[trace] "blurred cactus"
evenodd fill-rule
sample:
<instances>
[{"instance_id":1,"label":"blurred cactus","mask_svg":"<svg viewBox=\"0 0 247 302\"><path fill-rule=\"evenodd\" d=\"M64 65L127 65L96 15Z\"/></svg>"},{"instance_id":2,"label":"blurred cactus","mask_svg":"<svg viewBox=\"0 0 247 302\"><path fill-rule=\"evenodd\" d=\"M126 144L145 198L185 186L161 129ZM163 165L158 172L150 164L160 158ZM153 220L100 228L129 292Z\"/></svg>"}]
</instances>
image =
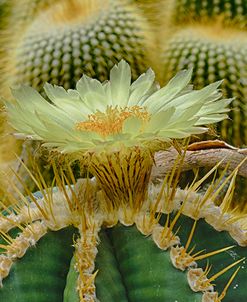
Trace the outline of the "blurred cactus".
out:
<instances>
[{"instance_id":1,"label":"blurred cactus","mask_svg":"<svg viewBox=\"0 0 247 302\"><path fill-rule=\"evenodd\" d=\"M45 10L55 3L57 3L61 0L19 0L21 1L15 0L10 0L11 9L11 13L9 19L10 31L13 27L13 29L20 27L19 30L24 29L24 26L26 26L32 22L36 16L37 15Z\"/></svg>"},{"instance_id":2,"label":"blurred cactus","mask_svg":"<svg viewBox=\"0 0 247 302\"><path fill-rule=\"evenodd\" d=\"M174 74L180 70L187 68L193 68L192 82L197 89L218 80L224 80L221 86L224 96L234 99L230 106L232 110L229 114L229 119L217 124L212 137L215 138L215 134L229 143L239 147L247 145L247 62L246 58L247 44L247 2L244 0L206 0L200 1L194 0L168 1L164 10L169 10L168 18L164 22L161 28L161 34L163 34L162 46L163 78L165 82ZM246 213L246 193L247 183L245 178L238 177L236 183L236 189L231 207L238 207L238 211Z\"/></svg>"},{"instance_id":3,"label":"blurred cactus","mask_svg":"<svg viewBox=\"0 0 247 302\"><path fill-rule=\"evenodd\" d=\"M9 4L7 0L0 0L0 32L6 24L5 23L5 18L8 16L9 12Z\"/></svg>"},{"instance_id":4,"label":"blurred cactus","mask_svg":"<svg viewBox=\"0 0 247 302\"><path fill-rule=\"evenodd\" d=\"M137 7L129 1L98 1L78 0L66 1L62 0L55 4L51 1L36 1L29 6L29 1L24 1L26 6L24 10L20 7L13 10L12 15L15 19L25 20L27 24L23 33L21 24L10 44L15 42L4 67L13 71L7 75L8 86L19 83L24 83L32 86L40 90L45 82L62 85L66 88L73 88L76 82L84 73L104 81L111 67L122 58L129 62L132 67L133 77L136 77L150 66L150 49L153 45L151 30L150 26ZM35 12L37 17L32 18ZM43 6L47 9L42 11Z\"/></svg>"},{"instance_id":5,"label":"blurred cactus","mask_svg":"<svg viewBox=\"0 0 247 302\"><path fill-rule=\"evenodd\" d=\"M247 2L244 0L174 0L173 3L173 17L176 22L191 22L192 20L211 19L217 17L221 14L222 19L225 24L229 24L229 23L237 25L242 28L246 27L247 23Z\"/></svg>"}]
</instances>

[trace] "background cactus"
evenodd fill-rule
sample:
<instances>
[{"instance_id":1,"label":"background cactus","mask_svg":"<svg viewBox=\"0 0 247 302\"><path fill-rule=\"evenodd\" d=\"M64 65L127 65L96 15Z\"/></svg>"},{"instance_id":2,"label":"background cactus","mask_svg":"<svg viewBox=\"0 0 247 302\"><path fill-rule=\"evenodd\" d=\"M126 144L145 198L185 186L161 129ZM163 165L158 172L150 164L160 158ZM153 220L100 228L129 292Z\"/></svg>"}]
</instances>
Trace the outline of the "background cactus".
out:
<instances>
[{"instance_id":1,"label":"background cactus","mask_svg":"<svg viewBox=\"0 0 247 302\"><path fill-rule=\"evenodd\" d=\"M32 0L34 1L28 0L24 0L20 1L14 0L10 0L11 12L10 16L9 17L9 23L10 27L9 30L12 30L13 27L17 28L20 27L19 30L22 29L24 30L25 26L28 26L34 19L38 14L44 11L52 5L59 2L59 0Z\"/></svg>"},{"instance_id":2,"label":"background cactus","mask_svg":"<svg viewBox=\"0 0 247 302\"><path fill-rule=\"evenodd\" d=\"M86 1L74 0L72 1L58 1L54 5L53 1L36 1L29 7L29 1L24 1L26 5L24 12L22 6L12 12L13 18L30 20L26 26L19 25L19 29L13 39L14 45L5 68L9 68L9 63L12 67L13 73L8 75L8 85L19 83L25 83L41 90L45 82L62 85L67 89L73 87L83 73L100 79L105 80L112 66L123 58L131 64L134 78L150 66L150 52L153 42L150 26L137 7L128 1ZM24 18L21 14L30 16ZM45 6L46 10L41 10Z\"/></svg>"},{"instance_id":3,"label":"background cactus","mask_svg":"<svg viewBox=\"0 0 247 302\"><path fill-rule=\"evenodd\" d=\"M247 17L247 4L245 0L201 0L203 1L195 0L174 0L173 3L173 10L174 8L173 16L174 20L179 23L182 22L191 22L191 20L209 19L217 17L221 15L223 20L225 24L230 23L236 25L243 28L246 27Z\"/></svg>"},{"instance_id":4,"label":"background cactus","mask_svg":"<svg viewBox=\"0 0 247 302\"><path fill-rule=\"evenodd\" d=\"M5 22L5 18L6 18L9 12L9 6L7 1L5 0L1 0L0 3L0 31L6 26Z\"/></svg>"}]
</instances>

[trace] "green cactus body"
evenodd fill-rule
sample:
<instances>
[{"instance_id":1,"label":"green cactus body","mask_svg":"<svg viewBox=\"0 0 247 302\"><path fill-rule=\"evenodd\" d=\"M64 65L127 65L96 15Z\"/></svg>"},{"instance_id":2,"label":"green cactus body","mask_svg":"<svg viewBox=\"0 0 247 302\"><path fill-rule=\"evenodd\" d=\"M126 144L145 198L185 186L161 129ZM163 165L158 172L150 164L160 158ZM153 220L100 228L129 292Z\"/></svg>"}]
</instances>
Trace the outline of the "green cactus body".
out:
<instances>
[{"instance_id":1,"label":"green cactus body","mask_svg":"<svg viewBox=\"0 0 247 302\"><path fill-rule=\"evenodd\" d=\"M50 232L45 238L41 239L38 245L33 247L22 261L16 263L13 267L12 273L6 281L4 285L4 289L0 289L0 301L30 301L45 302L49 301L57 302L61 302L63 298L63 289L65 285L66 277L69 267L69 263L72 253L72 236L74 232L72 228L59 231L58 233ZM33 271L37 272L34 274L30 273Z\"/></svg>"},{"instance_id":2,"label":"green cactus body","mask_svg":"<svg viewBox=\"0 0 247 302\"><path fill-rule=\"evenodd\" d=\"M246 27L247 17L247 4L245 0L183 0L175 0L173 6L174 4L174 12L173 17L175 21L179 23L184 22L191 22L191 20L196 20L212 18L218 17L220 14L225 23L231 23L243 28Z\"/></svg>"},{"instance_id":3,"label":"green cactus body","mask_svg":"<svg viewBox=\"0 0 247 302\"><path fill-rule=\"evenodd\" d=\"M193 73L192 82L197 87L202 87L215 81L224 79L222 85L222 89L225 96L231 98L235 98L232 104L232 110L229 114L230 119L224 121L218 125L218 134L225 140L237 146L247 145L247 102L246 104L247 88L246 84L247 76L247 63L246 59L247 43L247 36L244 32L240 33L234 30L223 30L220 26L198 25L177 31L171 39L167 41L163 49L164 73L166 80L173 74L182 69L193 67Z\"/></svg>"},{"instance_id":4,"label":"green cactus body","mask_svg":"<svg viewBox=\"0 0 247 302\"><path fill-rule=\"evenodd\" d=\"M149 301L159 302L164 301L174 301L185 302L189 301L198 302L202 301L202 293L192 292L188 285L187 276L188 271L180 271L172 266L169 251L162 250L157 247L151 237L147 237L141 234L135 226L127 227L118 224L114 227L101 232L95 270L98 270L95 282L98 301L106 302ZM73 230L55 232L50 233L26 254L23 259L16 262L10 275L4 282L4 286L0 291L1 301L25 302L30 301L47 301L48 296L53 301L76 302L80 301L76 288L78 275L75 269L75 259L73 258L69 269L68 260L71 254L71 241ZM191 247L196 246L196 251L204 250L211 251L235 244L234 240L225 232L218 232L200 219L191 243ZM247 250L243 247L234 247L233 249L210 257L209 262L213 266L209 274L211 276L218 272L231 263L247 256ZM230 286L223 301L228 302L236 301L245 302L246 298L245 281L247 277L247 266L243 261L237 275ZM181 243L185 245L189 237L194 220L182 215L178 221L178 226L182 226L178 233ZM222 275L215 281L217 290L221 293L235 269L231 269ZM207 260L198 261L198 266L205 268L207 264ZM68 272L66 285L64 289L66 280L66 272ZM161 219L165 221L165 215Z\"/></svg>"},{"instance_id":5,"label":"green cactus body","mask_svg":"<svg viewBox=\"0 0 247 302\"><path fill-rule=\"evenodd\" d=\"M74 87L76 82L84 73L102 80L106 80L110 68L118 61L123 58L131 64L134 78L149 67L149 48L153 45L151 30L148 23L134 4L131 4L127 1L84 1L75 0L71 1L61 1L60 3L52 5L42 13L38 14L21 35L19 42L15 44L13 51L14 54L10 60L14 71L8 83L22 83L30 85L41 90L44 83L48 82L59 85L63 85L66 89Z\"/></svg>"}]
</instances>

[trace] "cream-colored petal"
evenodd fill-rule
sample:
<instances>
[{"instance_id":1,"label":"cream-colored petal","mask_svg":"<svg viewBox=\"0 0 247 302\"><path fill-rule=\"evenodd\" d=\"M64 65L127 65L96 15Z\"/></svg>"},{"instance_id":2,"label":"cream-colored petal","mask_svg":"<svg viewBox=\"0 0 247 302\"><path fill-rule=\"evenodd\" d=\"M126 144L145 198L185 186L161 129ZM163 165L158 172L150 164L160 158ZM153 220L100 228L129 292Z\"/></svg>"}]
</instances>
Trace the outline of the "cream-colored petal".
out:
<instances>
[{"instance_id":1,"label":"cream-colored petal","mask_svg":"<svg viewBox=\"0 0 247 302\"><path fill-rule=\"evenodd\" d=\"M104 112L107 106L107 105L111 105L110 100L108 100L106 96L105 91L102 85L98 80L94 79L91 78L85 75L83 75L83 77L77 82L76 87L76 88L80 95L85 105L85 107L89 108L91 112L89 113L94 114L96 110L102 111Z\"/></svg>"},{"instance_id":2,"label":"cream-colored petal","mask_svg":"<svg viewBox=\"0 0 247 302\"><path fill-rule=\"evenodd\" d=\"M191 78L192 74L192 69L188 70L185 70L180 72L173 78L169 81L167 85L159 90L153 94L148 98L147 98L143 104L143 106L147 106L148 110L153 113L157 112L160 108L163 103L163 106L170 102L170 101L180 93L181 93L188 84Z\"/></svg>"},{"instance_id":3,"label":"cream-colored petal","mask_svg":"<svg viewBox=\"0 0 247 302\"><path fill-rule=\"evenodd\" d=\"M175 98L168 103L165 104L160 107L159 110L163 110L168 107L173 106L182 111L182 110L186 110L194 106L199 103L205 104L205 102L207 102L215 98L215 93L217 89L221 82L217 82L207 86L200 90L196 90L188 93L177 98Z\"/></svg>"},{"instance_id":4,"label":"cream-colored petal","mask_svg":"<svg viewBox=\"0 0 247 302\"><path fill-rule=\"evenodd\" d=\"M191 128L182 129L184 128L169 129L163 130L159 132L159 137L166 138L171 138L169 139L175 138L179 139L188 137L195 134L200 134L205 132L209 129L201 127L189 127Z\"/></svg>"},{"instance_id":5,"label":"cream-colored petal","mask_svg":"<svg viewBox=\"0 0 247 302\"><path fill-rule=\"evenodd\" d=\"M210 114L212 115L208 115L204 117L200 117L198 121L194 124L197 126L200 125L204 125L213 124L221 121L228 118L228 115L226 114Z\"/></svg>"},{"instance_id":6,"label":"cream-colored petal","mask_svg":"<svg viewBox=\"0 0 247 302\"><path fill-rule=\"evenodd\" d=\"M186 122L192 120L190 119L199 120L199 116L197 116L198 113L201 108L202 108L203 104L202 102L195 104L189 108L185 109L187 110L182 110L178 107L176 107L176 110L170 120L170 124L176 123L175 124L181 123L185 123L184 125L186 126Z\"/></svg>"},{"instance_id":7,"label":"cream-colored petal","mask_svg":"<svg viewBox=\"0 0 247 302\"><path fill-rule=\"evenodd\" d=\"M148 69L146 73L142 74L137 80L133 82L130 88L130 94L127 106L142 105L143 101L147 98L152 91L151 88L152 88L155 77L155 75L152 69Z\"/></svg>"},{"instance_id":8,"label":"cream-colored petal","mask_svg":"<svg viewBox=\"0 0 247 302\"><path fill-rule=\"evenodd\" d=\"M150 120L145 127L145 132L154 132L158 131L166 126L169 122L176 110L173 106L165 111L163 111L156 113L151 116Z\"/></svg>"},{"instance_id":9,"label":"cream-colored petal","mask_svg":"<svg viewBox=\"0 0 247 302\"><path fill-rule=\"evenodd\" d=\"M233 100L234 99L222 99L214 102L207 103L201 108L197 114L197 116L200 116L200 118L197 124L200 125L205 124L205 118L211 118L212 120L213 116L215 116L215 120L214 123L220 121L221 119L222 121L221 116L223 117L227 115L223 113L227 113L230 110L228 106Z\"/></svg>"},{"instance_id":10,"label":"cream-colored petal","mask_svg":"<svg viewBox=\"0 0 247 302\"><path fill-rule=\"evenodd\" d=\"M109 105L112 105L112 101L111 90L111 85L110 81L105 81L103 84L104 92L105 90L106 97L109 103Z\"/></svg>"},{"instance_id":11,"label":"cream-colored petal","mask_svg":"<svg viewBox=\"0 0 247 302\"><path fill-rule=\"evenodd\" d=\"M65 116L63 117L67 119L70 118L70 117L67 112L58 108L44 99L37 91L30 87L23 85L16 89L12 89L12 93L15 98L15 102L12 104L15 104L18 108L19 106L19 113L22 112L23 119L24 117L28 120L32 119L32 117L35 111L45 114L47 114L55 116Z\"/></svg>"},{"instance_id":12,"label":"cream-colored petal","mask_svg":"<svg viewBox=\"0 0 247 302\"><path fill-rule=\"evenodd\" d=\"M130 90L131 76L131 72L129 64L123 60L121 60L119 64L114 66L111 70L110 73L110 81L111 93L112 105L115 106L119 106L123 108L128 104Z\"/></svg>"},{"instance_id":13,"label":"cream-colored petal","mask_svg":"<svg viewBox=\"0 0 247 302\"><path fill-rule=\"evenodd\" d=\"M46 83L44 87L45 92L48 97L57 107L61 109L72 117L74 121L80 121L86 119L89 113L91 113L91 112L81 99L79 93L75 90L71 90L67 92L64 88L59 86L53 85Z\"/></svg>"},{"instance_id":14,"label":"cream-colored petal","mask_svg":"<svg viewBox=\"0 0 247 302\"><path fill-rule=\"evenodd\" d=\"M56 149L62 153L66 153L81 152L85 152L89 149L93 148L96 146L90 141L85 141L80 143L80 144L65 140L63 143L45 143L42 145L48 148L52 148Z\"/></svg>"}]
</instances>

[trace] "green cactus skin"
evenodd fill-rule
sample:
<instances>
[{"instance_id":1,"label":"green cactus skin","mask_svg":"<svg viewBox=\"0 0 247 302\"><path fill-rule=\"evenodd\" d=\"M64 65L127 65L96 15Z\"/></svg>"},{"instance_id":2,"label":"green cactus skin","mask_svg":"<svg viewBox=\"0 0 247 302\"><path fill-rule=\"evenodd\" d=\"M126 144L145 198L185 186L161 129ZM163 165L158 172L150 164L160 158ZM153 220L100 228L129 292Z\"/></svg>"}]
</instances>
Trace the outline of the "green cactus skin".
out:
<instances>
[{"instance_id":1,"label":"green cactus skin","mask_svg":"<svg viewBox=\"0 0 247 302\"><path fill-rule=\"evenodd\" d=\"M96 280L96 291L98 300L103 302L110 301L131 301L136 302L141 301L148 302L152 301L156 302L171 301L187 302L190 301L197 302L201 301L201 294L192 292L188 286L185 273L177 270L172 267L169 256L169 252L159 250L152 240L140 234L135 227L126 227L119 225L106 231L108 239L105 234L101 234L101 242L99 248L99 253L96 260L96 267L99 271ZM234 243L227 233L218 233L211 227L203 221L199 221L196 232L191 246L196 245L198 250L204 249L209 250L214 250L223 246L233 245ZM245 262L234 280L223 301L228 302L238 301L239 302L245 302L247 297L244 286L244 281L247 275L247 267ZM220 270L233 261L247 256L247 248L237 247L230 251L214 256L208 260L213 266L211 272L212 275ZM72 283L76 278L70 276L76 274L72 265L71 265L67 280L65 291L67 299L63 302L75 302L79 301ZM184 244L186 243L193 221L187 217L183 216L180 218L181 228L179 234ZM233 271L228 271L215 282L218 290L222 291ZM208 261L201 261L198 267L205 267ZM120 271L117 275L116 268ZM107 295L107 290L112 289ZM119 274L121 278L119 282Z\"/></svg>"},{"instance_id":2,"label":"green cactus skin","mask_svg":"<svg viewBox=\"0 0 247 302\"><path fill-rule=\"evenodd\" d=\"M180 301L188 301L199 302L201 299L201 294L192 292L188 286L185 275L179 271L173 268L170 259L169 253L159 250L152 240L141 235L135 227L129 227L127 228L119 225L114 228L107 230L108 235L113 248L113 254L116 258L118 263L118 268L122 277L122 283L125 287L126 294L128 301L141 301L145 302L152 301L157 302L168 301L172 299ZM98 275L99 290L96 289L97 296L99 300L104 301L104 297L101 293L102 282L105 287L111 286L103 283L104 279L104 266L102 265L101 271L102 275ZM174 285L179 284L175 294L174 290ZM100 263L100 253L98 258Z\"/></svg>"},{"instance_id":3,"label":"green cactus skin","mask_svg":"<svg viewBox=\"0 0 247 302\"><path fill-rule=\"evenodd\" d=\"M63 290L65 285L66 277L69 268L69 264L73 249L72 246L73 243L72 238L74 231L71 227L57 232L49 232L45 237L41 239L38 245L29 250L25 258L16 262L13 266L12 274L5 280L3 289L0 289L0 301L27 302L35 301L36 302L45 302L49 301L56 302L61 302L63 298ZM31 272L35 270L35 275Z\"/></svg>"},{"instance_id":4,"label":"green cactus skin","mask_svg":"<svg viewBox=\"0 0 247 302\"><path fill-rule=\"evenodd\" d=\"M246 58L247 44L247 35L244 33L240 33L233 31L222 30L217 27L199 25L187 28L183 30L179 30L165 45L163 49L164 77L167 79L179 70L193 67L193 74L192 83L199 88L215 81L224 79L223 83L221 87L225 96L231 98L235 98L231 105L233 109L229 114L230 119L218 124L218 129L217 133L226 141L236 146L242 146L247 144L247 102L246 104L247 88L246 84L247 78L247 62Z\"/></svg>"},{"instance_id":5,"label":"green cactus skin","mask_svg":"<svg viewBox=\"0 0 247 302\"><path fill-rule=\"evenodd\" d=\"M170 301L189 302L187 301L197 302L201 301L201 294L192 292L187 284L186 273L178 270L173 267L170 260L169 251L160 250L154 243L150 237L142 236L135 226L125 227L119 224L112 228L101 231L100 238L99 251L96 260L96 270L99 270L96 279L96 287L97 299L102 302L111 302L118 301L125 302L130 301L137 302L141 301L146 302L152 301L157 302ZM36 301L45 302L48 298L55 302L61 302L63 297L63 302L80 302L75 289L76 285L77 274L74 269L74 257L70 265L69 260L72 256L71 247L74 230L70 228L55 233L50 232L42 239L20 260L16 262L9 276L3 281L4 286L0 291L0 300L18 302ZM206 252L211 251L235 244L234 240L225 232L217 232L203 220L199 220L190 246L193 247L196 243L196 251L206 249ZM247 269L246 262L242 262L240 270L229 288L223 302L246 302L246 296L245 281L247 277ZM232 249L209 258L209 263L213 265L210 276L237 260L247 256L247 248L237 246ZM193 223L192 219L182 215L179 219L178 223L181 227L178 233L181 239L182 245L186 244ZM221 292L235 269L231 269L218 278L215 282L217 290ZM207 260L197 261L200 267L205 268ZM165 215L160 219L165 222ZM65 287L66 275L67 273L67 283Z\"/></svg>"},{"instance_id":6,"label":"green cactus skin","mask_svg":"<svg viewBox=\"0 0 247 302\"><path fill-rule=\"evenodd\" d=\"M97 296L103 298L102 302L103 301L113 302L115 301L128 302L128 295L126 292L125 286L122 281L122 277L118 267L118 262L115 256L113 247L110 240L105 231L102 231L100 235L100 247L99 252L96 259L96 266L99 271L97 275L96 282ZM73 256L71 261L69 273L68 272L66 285L64 293L64 302L79 302L79 298L75 288L76 280L77 282L78 273L74 269L75 260Z\"/></svg>"},{"instance_id":7,"label":"green cactus skin","mask_svg":"<svg viewBox=\"0 0 247 302\"><path fill-rule=\"evenodd\" d=\"M175 21L179 23L184 22L191 22L192 19L197 20L217 17L221 14L225 23L232 23L242 28L246 27L247 17L247 2L244 0L174 0L174 17Z\"/></svg>"}]
</instances>

